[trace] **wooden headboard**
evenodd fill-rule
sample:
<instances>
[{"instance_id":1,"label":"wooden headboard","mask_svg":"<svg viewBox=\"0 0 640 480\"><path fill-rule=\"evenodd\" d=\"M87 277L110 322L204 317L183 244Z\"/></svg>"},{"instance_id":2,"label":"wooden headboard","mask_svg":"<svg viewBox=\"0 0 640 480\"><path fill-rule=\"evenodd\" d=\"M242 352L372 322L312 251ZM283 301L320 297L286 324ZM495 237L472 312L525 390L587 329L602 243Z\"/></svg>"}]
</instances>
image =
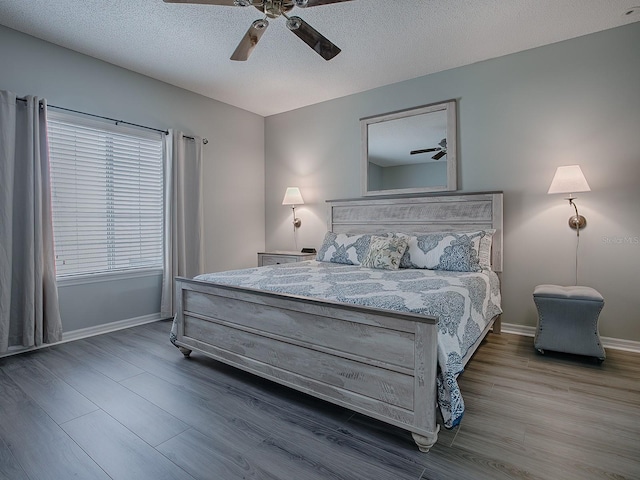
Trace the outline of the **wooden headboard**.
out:
<instances>
[{"instance_id":1,"label":"wooden headboard","mask_svg":"<svg viewBox=\"0 0 640 480\"><path fill-rule=\"evenodd\" d=\"M327 202L329 207L328 222L328 229L336 233L376 233L391 232L418 233L448 231L472 231L492 228L496 230L492 245L492 270L501 273L503 265L503 192L489 192L487 193L452 194L430 194L421 196L366 198L347 200L331 200Z\"/></svg>"}]
</instances>

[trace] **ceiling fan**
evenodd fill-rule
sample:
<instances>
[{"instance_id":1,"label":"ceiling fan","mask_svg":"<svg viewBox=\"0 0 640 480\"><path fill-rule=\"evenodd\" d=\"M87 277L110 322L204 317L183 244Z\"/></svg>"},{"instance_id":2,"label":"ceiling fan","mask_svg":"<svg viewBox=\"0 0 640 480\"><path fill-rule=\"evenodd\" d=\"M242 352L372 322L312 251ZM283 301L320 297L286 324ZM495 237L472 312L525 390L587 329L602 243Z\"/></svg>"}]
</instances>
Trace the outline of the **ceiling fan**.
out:
<instances>
[{"instance_id":1,"label":"ceiling fan","mask_svg":"<svg viewBox=\"0 0 640 480\"><path fill-rule=\"evenodd\" d=\"M199 4L246 7L252 6L264 13L266 17L254 21L232 55L230 60L241 61L247 60L269 24L267 17L273 19L281 16L285 17L287 27L302 40L327 61L333 58L340 53L340 49L298 16L287 16L295 6L303 8L335 3L347 2L352 0L164 0L165 3L178 3Z\"/></svg>"},{"instance_id":2,"label":"ceiling fan","mask_svg":"<svg viewBox=\"0 0 640 480\"><path fill-rule=\"evenodd\" d=\"M437 152L431 159L438 160L447 154L447 143L446 138L444 138L438 143L439 147L429 148L410 151L410 155L412 155L433 152Z\"/></svg>"}]
</instances>

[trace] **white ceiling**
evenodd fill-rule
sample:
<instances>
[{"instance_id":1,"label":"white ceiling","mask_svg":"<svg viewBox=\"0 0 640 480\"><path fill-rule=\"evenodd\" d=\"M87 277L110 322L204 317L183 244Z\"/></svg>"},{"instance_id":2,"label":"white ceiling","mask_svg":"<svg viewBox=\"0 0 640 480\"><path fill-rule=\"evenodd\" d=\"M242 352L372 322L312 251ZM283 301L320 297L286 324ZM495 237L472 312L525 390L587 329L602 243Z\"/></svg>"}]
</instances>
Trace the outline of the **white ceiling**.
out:
<instances>
[{"instance_id":1,"label":"white ceiling","mask_svg":"<svg viewBox=\"0 0 640 480\"><path fill-rule=\"evenodd\" d=\"M625 15L639 0L356 0L293 11L343 50L328 63L287 29L283 18L273 19L247 63L228 60L252 22L262 16L255 8L164 3L159 0L0 0L0 24L65 47L256 113L266 116L385 85L631 23L640 20L640 6L633 14Z\"/></svg>"}]
</instances>

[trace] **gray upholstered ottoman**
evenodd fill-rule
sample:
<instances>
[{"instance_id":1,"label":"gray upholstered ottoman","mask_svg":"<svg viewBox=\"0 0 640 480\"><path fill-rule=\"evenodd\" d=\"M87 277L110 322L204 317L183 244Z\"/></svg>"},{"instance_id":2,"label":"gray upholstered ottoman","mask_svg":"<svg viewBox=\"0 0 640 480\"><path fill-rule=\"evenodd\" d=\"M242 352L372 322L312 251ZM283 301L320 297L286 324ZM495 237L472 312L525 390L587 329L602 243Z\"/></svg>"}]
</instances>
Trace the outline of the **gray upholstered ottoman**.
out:
<instances>
[{"instance_id":1,"label":"gray upholstered ottoman","mask_svg":"<svg viewBox=\"0 0 640 480\"><path fill-rule=\"evenodd\" d=\"M533 296L538 312L538 322L534 344L536 349L542 353L547 350L597 357L601 362L606 356L600 340L598 329L598 318L604 304L604 300L601 294L593 288L581 286L574 286L566 287L554 285L540 285L535 288Z\"/></svg>"}]
</instances>

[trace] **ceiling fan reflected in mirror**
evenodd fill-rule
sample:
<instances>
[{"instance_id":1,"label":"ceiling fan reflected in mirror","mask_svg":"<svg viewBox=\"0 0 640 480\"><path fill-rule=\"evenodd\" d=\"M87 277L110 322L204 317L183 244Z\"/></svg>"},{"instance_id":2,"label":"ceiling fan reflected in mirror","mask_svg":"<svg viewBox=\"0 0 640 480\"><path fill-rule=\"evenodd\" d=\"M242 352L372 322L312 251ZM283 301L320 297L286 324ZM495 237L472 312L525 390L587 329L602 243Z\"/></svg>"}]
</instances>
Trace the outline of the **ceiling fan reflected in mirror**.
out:
<instances>
[{"instance_id":1,"label":"ceiling fan reflected in mirror","mask_svg":"<svg viewBox=\"0 0 640 480\"><path fill-rule=\"evenodd\" d=\"M438 143L438 147L429 148L410 151L410 155L422 154L423 153L438 152L430 158L437 160L443 157L447 154L447 142L445 137Z\"/></svg>"},{"instance_id":2,"label":"ceiling fan reflected in mirror","mask_svg":"<svg viewBox=\"0 0 640 480\"><path fill-rule=\"evenodd\" d=\"M289 16L288 13L295 7L305 8L335 3L347 2L352 0L164 0L165 3L198 4L245 7L253 6L266 16L253 22L232 55L230 60L241 61L246 61L256 46L269 24L267 18L275 19L281 16L286 19L286 26L290 30L327 61L333 58L340 53L340 49L298 16Z\"/></svg>"}]
</instances>

